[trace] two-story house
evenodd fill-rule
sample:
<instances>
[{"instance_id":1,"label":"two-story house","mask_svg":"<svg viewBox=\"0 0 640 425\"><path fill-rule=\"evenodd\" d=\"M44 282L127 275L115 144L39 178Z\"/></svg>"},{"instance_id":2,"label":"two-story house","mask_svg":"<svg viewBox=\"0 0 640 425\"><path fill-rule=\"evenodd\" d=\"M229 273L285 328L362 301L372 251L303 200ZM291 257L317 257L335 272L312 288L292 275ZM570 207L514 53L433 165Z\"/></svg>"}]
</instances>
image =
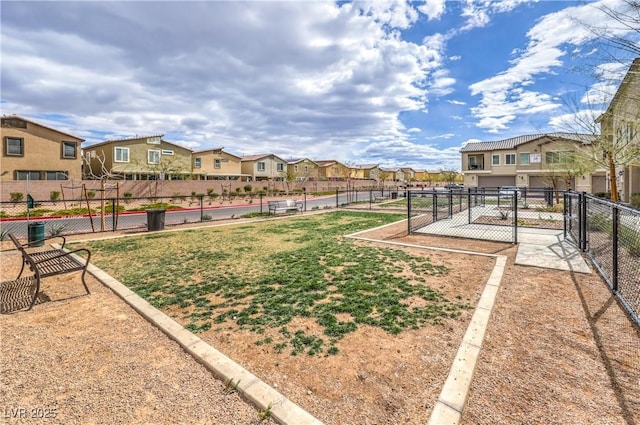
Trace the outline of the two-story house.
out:
<instances>
[{"instance_id":1,"label":"two-story house","mask_svg":"<svg viewBox=\"0 0 640 425\"><path fill-rule=\"evenodd\" d=\"M251 175L254 181L263 181L267 180L276 181L281 181L285 180L287 162L274 154L259 154L255 155L241 156L241 169L243 174Z\"/></svg>"},{"instance_id":2,"label":"two-story house","mask_svg":"<svg viewBox=\"0 0 640 425\"><path fill-rule=\"evenodd\" d=\"M192 170L192 151L182 146L163 140L161 134L141 137L137 136L129 138L114 140L110 140L89 146L84 148L85 167L84 172L86 178L90 179L106 177L130 180L181 180L190 178Z\"/></svg>"},{"instance_id":3,"label":"two-story house","mask_svg":"<svg viewBox=\"0 0 640 425\"><path fill-rule=\"evenodd\" d=\"M604 170L590 169L586 163L576 159L587 155L580 155L580 150L589 150L594 139L594 135L563 133L548 133L527 135L496 141L469 143L461 149L462 157L462 169L465 187L489 187L514 186L530 188L553 187L559 190L572 189L590 192L605 191L605 179Z\"/></svg>"},{"instance_id":4,"label":"two-story house","mask_svg":"<svg viewBox=\"0 0 640 425\"><path fill-rule=\"evenodd\" d=\"M227 152L222 147L197 151L192 153L193 178L199 180L236 180L247 181L251 179L251 174L242 174L242 168L241 157Z\"/></svg>"},{"instance_id":5,"label":"two-story house","mask_svg":"<svg viewBox=\"0 0 640 425\"><path fill-rule=\"evenodd\" d=\"M319 160L315 161L318 165L318 175L321 180L329 180L331 181L344 180L348 179L350 175L350 171L349 167L336 160Z\"/></svg>"},{"instance_id":6,"label":"two-story house","mask_svg":"<svg viewBox=\"0 0 640 425\"><path fill-rule=\"evenodd\" d=\"M82 171L81 144L84 139L16 115L6 116L1 117L0 136L3 144L2 153L2 166L0 174L0 180L4 181L19 180L57 180L82 179Z\"/></svg>"},{"instance_id":7,"label":"two-story house","mask_svg":"<svg viewBox=\"0 0 640 425\"><path fill-rule=\"evenodd\" d=\"M296 181L313 181L318 179L319 175L317 163L307 158L296 158L287 160L287 177Z\"/></svg>"},{"instance_id":8,"label":"two-story house","mask_svg":"<svg viewBox=\"0 0 640 425\"><path fill-rule=\"evenodd\" d=\"M357 165L350 167L352 172L352 178L357 179L367 179L378 180L379 178L380 169L378 164L360 164L362 165Z\"/></svg>"},{"instance_id":9,"label":"two-story house","mask_svg":"<svg viewBox=\"0 0 640 425\"><path fill-rule=\"evenodd\" d=\"M603 147L609 147L619 161L612 158L611 169L607 171L608 183L607 191L611 191L611 182L615 176L617 189L621 197L620 201L629 202L631 194L640 193L640 58L636 58L628 71L605 112L598 119L601 129L601 137L606 138ZM617 165L616 162L623 162Z\"/></svg>"}]
</instances>

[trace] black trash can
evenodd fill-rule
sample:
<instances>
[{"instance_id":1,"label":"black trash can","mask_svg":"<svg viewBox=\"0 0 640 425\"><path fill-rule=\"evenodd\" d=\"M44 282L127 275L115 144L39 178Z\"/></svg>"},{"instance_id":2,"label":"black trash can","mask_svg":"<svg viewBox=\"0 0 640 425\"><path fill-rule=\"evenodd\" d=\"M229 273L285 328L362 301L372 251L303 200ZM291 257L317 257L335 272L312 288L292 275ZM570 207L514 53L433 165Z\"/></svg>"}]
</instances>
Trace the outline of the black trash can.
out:
<instances>
[{"instance_id":1,"label":"black trash can","mask_svg":"<svg viewBox=\"0 0 640 425\"><path fill-rule=\"evenodd\" d=\"M39 247L44 245L45 231L45 222L33 222L28 224L28 239L29 247Z\"/></svg>"},{"instance_id":2,"label":"black trash can","mask_svg":"<svg viewBox=\"0 0 640 425\"><path fill-rule=\"evenodd\" d=\"M398 197L398 192L393 191L392 193L391 191L391 199L397 199Z\"/></svg>"},{"instance_id":3,"label":"black trash can","mask_svg":"<svg viewBox=\"0 0 640 425\"><path fill-rule=\"evenodd\" d=\"M165 214L166 210L162 209L155 209L151 210L147 210L147 225L148 231L155 231L164 230L165 222Z\"/></svg>"}]
</instances>

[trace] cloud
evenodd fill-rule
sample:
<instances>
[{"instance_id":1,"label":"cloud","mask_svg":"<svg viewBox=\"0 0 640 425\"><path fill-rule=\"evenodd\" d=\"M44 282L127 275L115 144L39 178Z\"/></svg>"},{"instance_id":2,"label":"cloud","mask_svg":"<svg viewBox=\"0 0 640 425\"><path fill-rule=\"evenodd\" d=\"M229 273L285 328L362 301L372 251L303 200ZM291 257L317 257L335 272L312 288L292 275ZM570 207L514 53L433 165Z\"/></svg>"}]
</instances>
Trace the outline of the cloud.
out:
<instances>
[{"instance_id":1,"label":"cloud","mask_svg":"<svg viewBox=\"0 0 640 425\"><path fill-rule=\"evenodd\" d=\"M407 133L419 133L423 131L419 128L414 128L416 127L412 128L411 128L407 130Z\"/></svg>"},{"instance_id":2,"label":"cloud","mask_svg":"<svg viewBox=\"0 0 640 425\"><path fill-rule=\"evenodd\" d=\"M478 119L477 126L494 133L508 128L509 124L519 116L558 109L561 105L549 95L531 90L524 90L524 87L531 86L535 83L536 77L546 74L550 74L563 65L562 57L566 55L565 46L579 46L592 40L596 36L584 26L575 24L581 22L596 24L606 22L607 18L594 4L587 4L582 6L570 7L543 17L526 33L529 40L527 47L517 52L518 56L511 62L512 66L504 71L492 77L470 85L471 94L481 96L478 106L471 109L474 117Z\"/></svg>"},{"instance_id":3,"label":"cloud","mask_svg":"<svg viewBox=\"0 0 640 425\"><path fill-rule=\"evenodd\" d=\"M447 133L443 134L425 137L425 140L445 139L449 139L455 136L455 134L451 133Z\"/></svg>"},{"instance_id":4,"label":"cloud","mask_svg":"<svg viewBox=\"0 0 640 425\"><path fill-rule=\"evenodd\" d=\"M466 102L457 100L447 100L448 103L455 105L466 105Z\"/></svg>"},{"instance_id":5,"label":"cloud","mask_svg":"<svg viewBox=\"0 0 640 425\"><path fill-rule=\"evenodd\" d=\"M428 100L427 81L434 81L434 89L446 91L452 82L442 75L434 80L431 75L443 66L442 45L435 40L420 44L402 40L398 31L409 28L421 14L409 2L392 0L382 2L337 4L330 2L41 2L8 2L2 4L1 46L3 59L1 65L3 111L38 118L54 113L69 119L65 129L94 143L110 136L162 133L195 148L222 146L234 153L274 152L281 155L326 156L328 151L338 159L351 160L362 143L405 139L410 137L399 118L400 112L425 110ZM430 2L434 19L438 12L436 2Z\"/></svg>"},{"instance_id":6,"label":"cloud","mask_svg":"<svg viewBox=\"0 0 640 425\"><path fill-rule=\"evenodd\" d=\"M491 16L495 14L509 12L516 8L522 4L530 3L532 0L504 0L500 1L484 0L464 0L461 16L466 18L466 22L460 31L468 31L472 29L486 26L491 21Z\"/></svg>"},{"instance_id":7,"label":"cloud","mask_svg":"<svg viewBox=\"0 0 640 425\"><path fill-rule=\"evenodd\" d=\"M446 6L446 0L426 0L424 4L418 6L417 10L426 15L427 15L429 21L433 20L438 19L444 14Z\"/></svg>"}]
</instances>

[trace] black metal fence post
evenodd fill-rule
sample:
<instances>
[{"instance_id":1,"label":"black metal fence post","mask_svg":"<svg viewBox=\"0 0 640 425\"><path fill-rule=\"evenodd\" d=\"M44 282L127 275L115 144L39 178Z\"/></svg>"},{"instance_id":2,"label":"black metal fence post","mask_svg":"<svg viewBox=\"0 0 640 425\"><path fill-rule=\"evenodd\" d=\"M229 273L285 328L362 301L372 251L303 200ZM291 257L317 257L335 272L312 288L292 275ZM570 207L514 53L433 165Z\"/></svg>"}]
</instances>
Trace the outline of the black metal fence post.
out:
<instances>
[{"instance_id":1,"label":"black metal fence post","mask_svg":"<svg viewBox=\"0 0 640 425\"><path fill-rule=\"evenodd\" d=\"M339 189L336 189L336 208L340 207L339 206Z\"/></svg>"},{"instance_id":2,"label":"black metal fence post","mask_svg":"<svg viewBox=\"0 0 640 425\"><path fill-rule=\"evenodd\" d=\"M199 197L200 209L200 220L201 222L204 221L204 196L203 194L199 194L198 197Z\"/></svg>"},{"instance_id":3,"label":"black metal fence post","mask_svg":"<svg viewBox=\"0 0 640 425\"><path fill-rule=\"evenodd\" d=\"M588 239L587 227L588 215L587 216L588 208L587 201L586 192L581 192L579 200L579 223L580 227L579 231L580 239L579 246L582 251L585 252L587 251Z\"/></svg>"},{"instance_id":4,"label":"black metal fence post","mask_svg":"<svg viewBox=\"0 0 640 425\"><path fill-rule=\"evenodd\" d=\"M566 192L563 195L563 238L566 239L568 234L569 216L568 212L571 211L570 206L572 197Z\"/></svg>"},{"instance_id":5,"label":"black metal fence post","mask_svg":"<svg viewBox=\"0 0 640 425\"><path fill-rule=\"evenodd\" d=\"M452 217L453 213L453 193L451 189L448 192L448 213L449 217Z\"/></svg>"},{"instance_id":6,"label":"black metal fence post","mask_svg":"<svg viewBox=\"0 0 640 425\"><path fill-rule=\"evenodd\" d=\"M117 217L119 213L117 206L119 206L119 203L117 203L117 199L113 198L112 201L113 208L112 215L112 231L115 232L117 227Z\"/></svg>"},{"instance_id":7,"label":"black metal fence post","mask_svg":"<svg viewBox=\"0 0 640 425\"><path fill-rule=\"evenodd\" d=\"M260 210L260 214L264 213L263 212L263 194L261 191L259 194Z\"/></svg>"},{"instance_id":8,"label":"black metal fence post","mask_svg":"<svg viewBox=\"0 0 640 425\"><path fill-rule=\"evenodd\" d=\"M434 190L432 194L432 208L433 222L436 222L437 220L437 194L435 190Z\"/></svg>"},{"instance_id":9,"label":"black metal fence post","mask_svg":"<svg viewBox=\"0 0 640 425\"><path fill-rule=\"evenodd\" d=\"M306 213L307 209L307 198L306 187L303 187L304 201L304 210Z\"/></svg>"},{"instance_id":10,"label":"black metal fence post","mask_svg":"<svg viewBox=\"0 0 640 425\"><path fill-rule=\"evenodd\" d=\"M372 207L372 202L373 192L370 188L369 195L370 195L369 198L369 208L371 211Z\"/></svg>"},{"instance_id":11,"label":"black metal fence post","mask_svg":"<svg viewBox=\"0 0 640 425\"><path fill-rule=\"evenodd\" d=\"M472 220L472 216L471 199L471 188L468 188L468 195L467 193L468 201L468 223L466 224L471 224Z\"/></svg>"},{"instance_id":12,"label":"black metal fence post","mask_svg":"<svg viewBox=\"0 0 640 425\"><path fill-rule=\"evenodd\" d=\"M617 293L618 289L618 273L619 267L618 258L619 236L619 215L620 211L616 206L612 205L612 213L613 223L612 240L613 244L612 255L612 274L611 278L612 282L612 290Z\"/></svg>"},{"instance_id":13,"label":"black metal fence post","mask_svg":"<svg viewBox=\"0 0 640 425\"><path fill-rule=\"evenodd\" d=\"M518 207L518 191L514 189L513 194L513 199L512 203L513 213L513 229L514 243L517 244L518 242L518 215L517 211Z\"/></svg>"},{"instance_id":14,"label":"black metal fence post","mask_svg":"<svg viewBox=\"0 0 640 425\"><path fill-rule=\"evenodd\" d=\"M409 196L407 198L407 216L408 230L408 234L411 234L412 230L411 223L411 207L412 209L411 200L411 196L409 193Z\"/></svg>"}]
</instances>

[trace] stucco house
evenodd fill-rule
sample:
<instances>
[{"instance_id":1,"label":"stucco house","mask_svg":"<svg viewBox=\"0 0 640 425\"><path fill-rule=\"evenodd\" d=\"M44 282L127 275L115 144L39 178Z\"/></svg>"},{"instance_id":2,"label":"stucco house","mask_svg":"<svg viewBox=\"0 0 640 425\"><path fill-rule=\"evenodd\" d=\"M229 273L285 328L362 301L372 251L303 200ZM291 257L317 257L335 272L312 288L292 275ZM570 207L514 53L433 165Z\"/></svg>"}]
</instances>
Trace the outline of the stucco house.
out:
<instances>
[{"instance_id":1,"label":"stucco house","mask_svg":"<svg viewBox=\"0 0 640 425\"><path fill-rule=\"evenodd\" d=\"M345 180L349 177L350 173L349 167L342 163L336 160L319 160L315 161L318 165L318 171L319 179L324 180L329 180L334 181L341 180Z\"/></svg>"},{"instance_id":2,"label":"stucco house","mask_svg":"<svg viewBox=\"0 0 640 425\"><path fill-rule=\"evenodd\" d=\"M81 145L84 139L16 115L5 115L1 118L0 135L3 144L2 153L1 181L24 180L65 180L82 178L82 168Z\"/></svg>"},{"instance_id":3,"label":"stucco house","mask_svg":"<svg viewBox=\"0 0 640 425\"><path fill-rule=\"evenodd\" d=\"M162 135L141 136L114 140L109 140L89 146L84 148L85 167L84 172L86 178L91 179L106 176L128 180L182 180L191 178L192 168L192 151L182 146L163 140Z\"/></svg>"},{"instance_id":4,"label":"stucco house","mask_svg":"<svg viewBox=\"0 0 640 425\"><path fill-rule=\"evenodd\" d=\"M378 180L380 171L379 164L363 164L359 165L355 165L350 168L352 172L352 178L357 179L369 179Z\"/></svg>"},{"instance_id":5,"label":"stucco house","mask_svg":"<svg viewBox=\"0 0 640 425\"><path fill-rule=\"evenodd\" d=\"M608 143L622 151L618 156L624 156L631 161L626 165L618 165L615 171L620 201L629 202L631 195L635 193L640 193L640 58L636 58L633 62L605 112L597 120L600 124L601 136L609 139ZM607 169L607 191L611 191L611 175Z\"/></svg>"},{"instance_id":6,"label":"stucco house","mask_svg":"<svg viewBox=\"0 0 640 425\"><path fill-rule=\"evenodd\" d=\"M251 174L242 174L242 168L241 157L225 151L223 147L196 151L192 153L192 170L193 178L199 180L236 180L247 181L251 179Z\"/></svg>"},{"instance_id":7,"label":"stucco house","mask_svg":"<svg viewBox=\"0 0 640 425\"><path fill-rule=\"evenodd\" d=\"M319 175L318 168L318 164L310 159L306 158L295 158L287 160L287 177L296 181L313 181L318 179Z\"/></svg>"},{"instance_id":8,"label":"stucco house","mask_svg":"<svg viewBox=\"0 0 640 425\"><path fill-rule=\"evenodd\" d=\"M257 181L271 180L272 181L283 181L285 177L286 173L287 162L274 154L259 154L255 155L241 156L241 169L242 173L252 176L252 180Z\"/></svg>"},{"instance_id":9,"label":"stucco house","mask_svg":"<svg viewBox=\"0 0 640 425\"><path fill-rule=\"evenodd\" d=\"M570 188L591 193L605 191L606 187L605 171L601 169L586 171L575 160L578 156L579 150L590 150L595 135L564 133L547 133L526 135L495 141L469 143L461 149L462 157L462 169L465 187L489 187L514 186L530 188L553 187L559 190L564 190Z\"/></svg>"}]
</instances>

